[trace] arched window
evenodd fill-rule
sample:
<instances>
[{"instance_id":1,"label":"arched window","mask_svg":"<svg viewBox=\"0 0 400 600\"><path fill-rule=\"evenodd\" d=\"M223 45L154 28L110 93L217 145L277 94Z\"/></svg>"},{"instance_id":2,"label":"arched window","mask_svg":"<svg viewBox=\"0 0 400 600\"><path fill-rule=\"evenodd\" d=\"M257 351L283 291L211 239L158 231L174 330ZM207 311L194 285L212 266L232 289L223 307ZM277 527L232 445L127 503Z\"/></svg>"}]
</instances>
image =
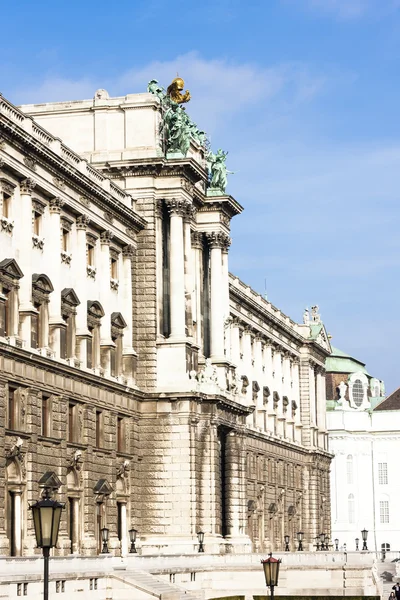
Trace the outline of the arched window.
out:
<instances>
[{"instance_id":1,"label":"arched window","mask_svg":"<svg viewBox=\"0 0 400 600\"><path fill-rule=\"evenodd\" d=\"M389 523L389 501L388 497L384 497L385 499L380 500L379 504L380 516L380 523Z\"/></svg>"},{"instance_id":2,"label":"arched window","mask_svg":"<svg viewBox=\"0 0 400 600\"><path fill-rule=\"evenodd\" d=\"M353 485L352 484L354 483L353 466L353 457L352 455L348 455L347 458L347 484Z\"/></svg>"},{"instance_id":3,"label":"arched window","mask_svg":"<svg viewBox=\"0 0 400 600\"><path fill-rule=\"evenodd\" d=\"M363 385L360 379L356 379L354 382L353 387L353 400L356 406L359 407L362 405L364 397L364 390Z\"/></svg>"},{"instance_id":4,"label":"arched window","mask_svg":"<svg viewBox=\"0 0 400 600\"><path fill-rule=\"evenodd\" d=\"M355 503L354 496L353 494L349 494L348 499L348 520L351 524L355 522Z\"/></svg>"},{"instance_id":5,"label":"arched window","mask_svg":"<svg viewBox=\"0 0 400 600\"><path fill-rule=\"evenodd\" d=\"M391 551L390 550L390 544L388 543L382 543L381 546L381 550L387 552Z\"/></svg>"}]
</instances>

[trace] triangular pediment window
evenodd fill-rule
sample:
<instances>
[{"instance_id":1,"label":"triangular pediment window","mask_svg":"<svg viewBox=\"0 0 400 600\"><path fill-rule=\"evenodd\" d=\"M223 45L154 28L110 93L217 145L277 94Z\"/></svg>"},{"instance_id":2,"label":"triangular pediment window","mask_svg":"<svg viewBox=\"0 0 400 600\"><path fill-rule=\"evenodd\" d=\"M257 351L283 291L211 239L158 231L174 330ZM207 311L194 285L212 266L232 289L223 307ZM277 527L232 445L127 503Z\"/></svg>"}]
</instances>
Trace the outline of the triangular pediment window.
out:
<instances>
[{"instance_id":1,"label":"triangular pediment window","mask_svg":"<svg viewBox=\"0 0 400 600\"><path fill-rule=\"evenodd\" d=\"M106 479L100 479L96 484L93 490L95 494L106 496L110 495L111 494L113 490L112 488Z\"/></svg>"},{"instance_id":2,"label":"triangular pediment window","mask_svg":"<svg viewBox=\"0 0 400 600\"><path fill-rule=\"evenodd\" d=\"M16 261L11 258L1 260L0 265L0 273L9 277L13 279L20 279L24 276Z\"/></svg>"},{"instance_id":3,"label":"triangular pediment window","mask_svg":"<svg viewBox=\"0 0 400 600\"><path fill-rule=\"evenodd\" d=\"M54 291L53 285L52 285L51 281L47 275L43 274L32 274L32 285L34 289L40 292L45 294L49 294Z\"/></svg>"},{"instance_id":4,"label":"triangular pediment window","mask_svg":"<svg viewBox=\"0 0 400 600\"><path fill-rule=\"evenodd\" d=\"M71 306L75 307L79 305L80 301L77 295L73 289L71 288L64 288L61 293L61 297L62 301Z\"/></svg>"},{"instance_id":5,"label":"triangular pediment window","mask_svg":"<svg viewBox=\"0 0 400 600\"><path fill-rule=\"evenodd\" d=\"M122 316L120 312L113 312L111 315L111 325L117 328L120 329L126 328L127 324Z\"/></svg>"}]
</instances>

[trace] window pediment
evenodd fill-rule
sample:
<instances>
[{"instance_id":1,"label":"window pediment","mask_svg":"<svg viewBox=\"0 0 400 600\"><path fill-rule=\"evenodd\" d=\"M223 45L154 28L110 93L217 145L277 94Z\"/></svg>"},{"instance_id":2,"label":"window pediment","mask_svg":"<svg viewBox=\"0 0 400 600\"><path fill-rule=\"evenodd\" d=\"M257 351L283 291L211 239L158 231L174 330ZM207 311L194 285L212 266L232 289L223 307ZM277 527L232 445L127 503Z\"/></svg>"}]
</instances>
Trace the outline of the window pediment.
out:
<instances>
[{"instance_id":1,"label":"window pediment","mask_svg":"<svg viewBox=\"0 0 400 600\"><path fill-rule=\"evenodd\" d=\"M14 279L20 279L24 276L16 261L11 258L1 260L0 265L0 274L4 276Z\"/></svg>"},{"instance_id":2,"label":"window pediment","mask_svg":"<svg viewBox=\"0 0 400 600\"><path fill-rule=\"evenodd\" d=\"M120 312L115 312L111 314L111 325L116 328L121 329L126 328L127 324L122 315Z\"/></svg>"},{"instance_id":3,"label":"window pediment","mask_svg":"<svg viewBox=\"0 0 400 600\"><path fill-rule=\"evenodd\" d=\"M103 308L99 301L92 301L88 300L87 303L87 308L89 315L93 317L98 319L104 316L105 313Z\"/></svg>"},{"instance_id":4,"label":"window pediment","mask_svg":"<svg viewBox=\"0 0 400 600\"><path fill-rule=\"evenodd\" d=\"M32 274L32 282L33 288L37 291L47 295L54 291L53 285L52 285L51 281L47 275L43 274Z\"/></svg>"},{"instance_id":5,"label":"window pediment","mask_svg":"<svg viewBox=\"0 0 400 600\"><path fill-rule=\"evenodd\" d=\"M61 297L62 301L69 305L69 306L74 307L78 306L80 304L80 300L75 292L72 288L64 288L61 293Z\"/></svg>"}]
</instances>

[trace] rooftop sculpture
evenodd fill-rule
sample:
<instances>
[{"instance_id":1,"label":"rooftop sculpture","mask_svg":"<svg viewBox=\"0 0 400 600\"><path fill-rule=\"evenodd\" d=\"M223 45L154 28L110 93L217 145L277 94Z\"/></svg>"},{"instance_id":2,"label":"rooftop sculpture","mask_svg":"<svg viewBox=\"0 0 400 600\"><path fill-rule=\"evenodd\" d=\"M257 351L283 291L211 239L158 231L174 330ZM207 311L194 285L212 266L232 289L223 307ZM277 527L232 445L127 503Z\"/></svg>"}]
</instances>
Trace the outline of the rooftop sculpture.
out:
<instances>
[{"instance_id":1,"label":"rooftop sculpture","mask_svg":"<svg viewBox=\"0 0 400 600\"><path fill-rule=\"evenodd\" d=\"M191 98L189 91L182 93L185 81L177 76L166 89L160 85L156 79L152 79L148 84L147 91L158 97L161 103L162 115L162 121L160 125L160 131L163 147L167 158L186 156L192 140L204 148L206 155L208 178L208 195L217 196L225 193L227 182L227 173L233 173L227 170L225 162L228 153L220 149L214 154L210 149L210 145L205 132L199 129L194 121L190 118L182 104L188 102Z\"/></svg>"}]
</instances>

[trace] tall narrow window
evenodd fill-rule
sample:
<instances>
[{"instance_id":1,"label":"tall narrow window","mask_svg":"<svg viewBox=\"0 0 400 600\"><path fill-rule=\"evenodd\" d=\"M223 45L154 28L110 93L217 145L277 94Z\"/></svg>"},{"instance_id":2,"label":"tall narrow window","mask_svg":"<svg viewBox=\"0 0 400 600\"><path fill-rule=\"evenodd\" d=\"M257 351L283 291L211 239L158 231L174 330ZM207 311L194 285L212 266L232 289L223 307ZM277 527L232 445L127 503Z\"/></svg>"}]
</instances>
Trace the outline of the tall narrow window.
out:
<instances>
[{"instance_id":1,"label":"tall narrow window","mask_svg":"<svg viewBox=\"0 0 400 600\"><path fill-rule=\"evenodd\" d=\"M11 202L11 196L5 193L3 193L2 208L2 216L8 219L9 219L11 215L10 216L11 210L10 211Z\"/></svg>"},{"instance_id":2,"label":"tall narrow window","mask_svg":"<svg viewBox=\"0 0 400 600\"><path fill-rule=\"evenodd\" d=\"M60 358L65 359L68 357L67 335L68 323L68 318L63 316L63 320L65 324L65 327L60 327Z\"/></svg>"},{"instance_id":3,"label":"tall narrow window","mask_svg":"<svg viewBox=\"0 0 400 600\"><path fill-rule=\"evenodd\" d=\"M203 326L204 354L206 358L210 357L211 348L210 347L210 281L210 250L207 244L205 245L203 251L203 274L201 298L202 302Z\"/></svg>"},{"instance_id":4,"label":"tall narrow window","mask_svg":"<svg viewBox=\"0 0 400 600\"><path fill-rule=\"evenodd\" d=\"M117 420L117 451L120 452L124 452L126 451L125 446L125 425L124 418L118 415Z\"/></svg>"},{"instance_id":5,"label":"tall narrow window","mask_svg":"<svg viewBox=\"0 0 400 600\"><path fill-rule=\"evenodd\" d=\"M40 305L36 304L34 306L38 312L31 315L31 348L35 348L35 349L39 347L40 331Z\"/></svg>"},{"instance_id":6,"label":"tall narrow window","mask_svg":"<svg viewBox=\"0 0 400 600\"><path fill-rule=\"evenodd\" d=\"M42 215L39 213L35 211L33 213L33 233L38 236L40 236L41 232L41 221Z\"/></svg>"},{"instance_id":7,"label":"tall narrow window","mask_svg":"<svg viewBox=\"0 0 400 600\"><path fill-rule=\"evenodd\" d=\"M353 468L353 457L352 455L348 455L347 458L347 484L351 484L350 485L354 483Z\"/></svg>"},{"instance_id":8,"label":"tall narrow window","mask_svg":"<svg viewBox=\"0 0 400 600\"><path fill-rule=\"evenodd\" d=\"M87 362L86 364L87 368L96 368L100 366L100 327L101 319L104 315L104 311L101 305L98 301L88 301L87 305L88 309L87 323L88 329L91 335L90 339L87 340Z\"/></svg>"},{"instance_id":9,"label":"tall narrow window","mask_svg":"<svg viewBox=\"0 0 400 600\"><path fill-rule=\"evenodd\" d=\"M96 410L95 435L96 433L96 447L98 448L102 447L102 411Z\"/></svg>"},{"instance_id":10,"label":"tall narrow window","mask_svg":"<svg viewBox=\"0 0 400 600\"><path fill-rule=\"evenodd\" d=\"M126 322L125 321L120 313L114 312L111 316L111 335L114 345L111 349L110 356L110 370L111 376L119 376L122 372L122 364L123 342L123 331L126 326Z\"/></svg>"},{"instance_id":11,"label":"tall narrow window","mask_svg":"<svg viewBox=\"0 0 400 600\"><path fill-rule=\"evenodd\" d=\"M379 502L380 512L380 523L384 524L385 523L389 523L389 501L387 500L382 500Z\"/></svg>"},{"instance_id":12,"label":"tall narrow window","mask_svg":"<svg viewBox=\"0 0 400 600\"><path fill-rule=\"evenodd\" d=\"M89 369L93 368L93 343L94 329L93 327L89 327L88 329L91 335L87 338L86 343L86 365Z\"/></svg>"},{"instance_id":13,"label":"tall narrow window","mask_svg":"<svg viewBox=\"0 0 400 600\"><path fill-rule=\"evenodd\" d=\"M351 494L348 497L348 517L349 523L354 523L355 521L355 505L354 496L355 495Z\"/></svg>"},{"instance_id":14,"label":"tall narrow window","mask_svg":"<svg viewBox=\"0 0 400 600\"><path fill-rule=\"evenodd\" d=\"M43 436L48 437L50 436L50 422L49 424L50 416L50 409L49 411L50 403L50 399L48 396L42 395L42 423L41 432Z\"/></svg>"},{"instance_id":15,"label":"tall narrow window","mask_svg":"<svg viewBox=\"0 0 400 600\"><path fill-rule=\"evenodd\" d=\"M10 293L8 289L2 287L2 293L0 293L0 336L4 337L9 335L10 325Z\"/></svg>"},{"instance_id":16,"label":"tall narrow window","mask_svg":"<svg viewBox=\"0 0 400 600\"><path fill-rule=\"evenodd\" d=\"M118 280L118 254L115 250L111 249L110 250L110 275L111 279L116 280Z\"/></svg>"},{"instance_id":17,"label":"tall narrow window","mask_svg":"<svg viewBox=\"0 0 400 600\"><path fill-rule=\"evenodd\" d=\"M362 383L361 380L357 379L354 382L352 391L353 397L354 402L357 407L360 407L362 405L364 398L364 388Z\"/></svg>"},{"instance_id":18,"label":"tall narrow window","mask_svg":"<svg viewBox=\"0 0 400 600\"><path fill-rule=\"evenodd\" d=\"M62 250L65 252L68 252L69 250L69 230L63 228L62 230L61 239Z\"/></svg>"},{"instance_id":19,"label":"tall narrow window","mask_svg":"<svg viewBox=\"0 0 400 600\"><path fill-rule=\"evenodd\" d=\"M76 431L75 424L75 416L76 406L75 404L70 402L68 405L68 441L71 442L75 442Z\"/></svg>"},{"instance_id":20,"label":"tall narrow window","mask_svg":"<svg viewBox=\"0 0 400 600\"><path fill-rule=\"evenodd\" d=\"M387 463L385 462L386 463L380 462L382 463L378 463L378 478L379 484L385 485L388 484L388 478Z\"/></svg>"},{"instance_id":21,"label":"tall narrow window","mask_svg":"<svg viewBox=\"0 0 400 600\"><path fill-rule=\"evenodd\" d=\"M9 386L8 393L8 429L13 430L16 428L16 413L17 415L16 406L16 389Z\"/></svg>"}]
</instances>

